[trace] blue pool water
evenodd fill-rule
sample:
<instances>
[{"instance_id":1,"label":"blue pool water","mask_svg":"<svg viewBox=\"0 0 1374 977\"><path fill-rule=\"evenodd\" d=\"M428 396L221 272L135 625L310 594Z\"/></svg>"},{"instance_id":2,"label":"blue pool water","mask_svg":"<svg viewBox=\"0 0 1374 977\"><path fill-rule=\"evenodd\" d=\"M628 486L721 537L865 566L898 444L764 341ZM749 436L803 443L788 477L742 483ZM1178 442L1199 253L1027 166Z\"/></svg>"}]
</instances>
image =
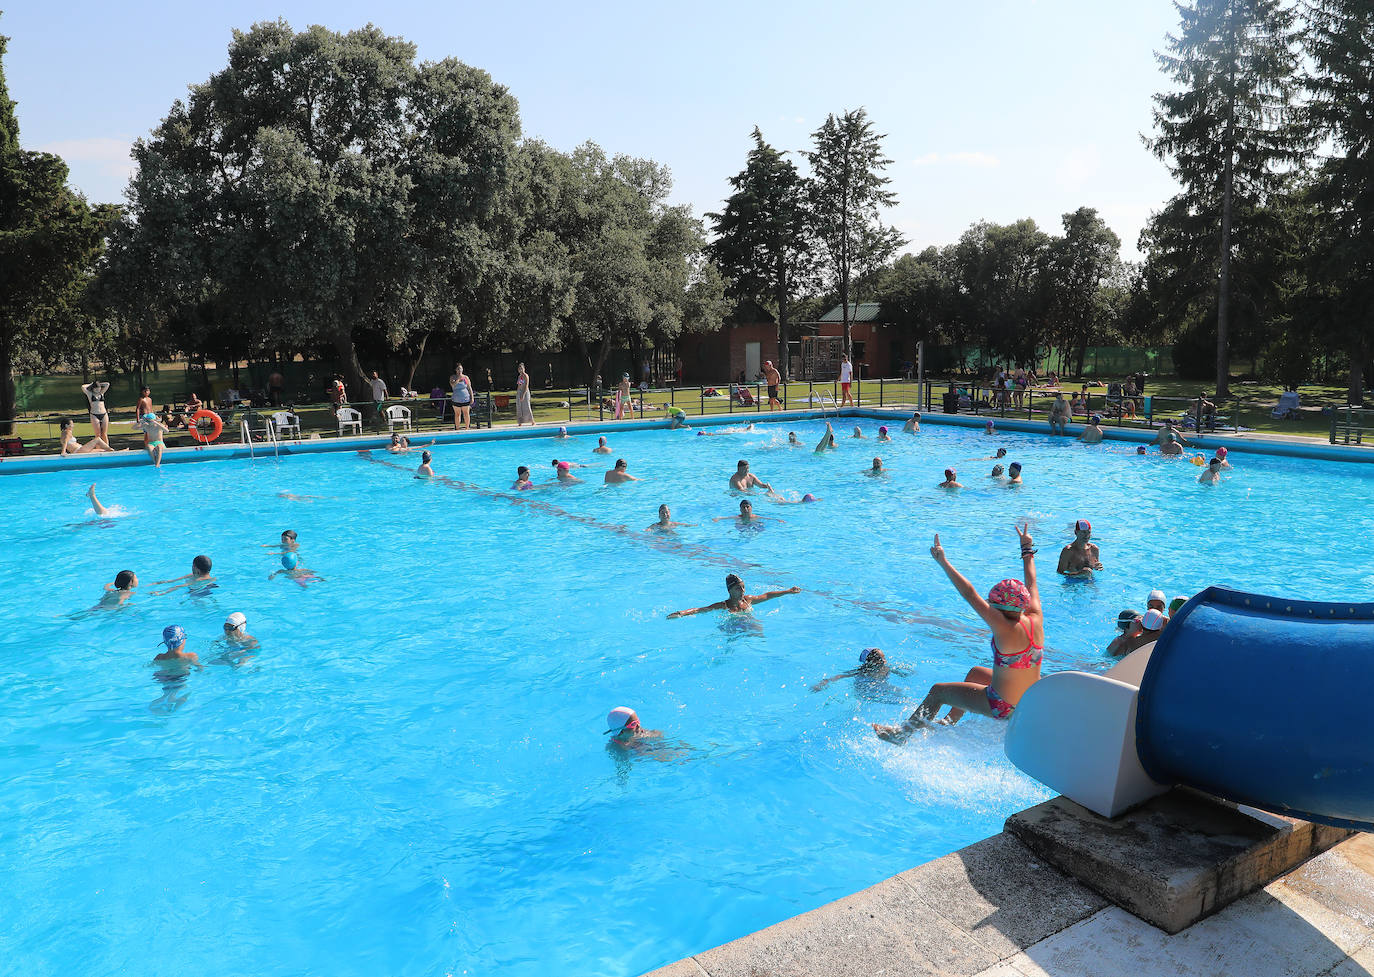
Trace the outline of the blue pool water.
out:
<instances>
[{"instance_id":1,"label":"blue pool water","mask_svg":"<svg viewBox=\"0 0 1374 977\"><path fill-rule=\"evenodd\" d=\"M956 679L987 658L987 636L927 554L933 531L980 590L1020 568L1012 520L1030 518L1039 544L1050 668L1098 667L1117 612L1160 585L1173 597L1215 584L1315 598L1367 597L1374 577L1357 541L1374 532L1370 467L1231 454L1236 468L1216 489L1196 485L1197 468L1111 444L1088 448L1043 438L939 428L877 446L875 421L859 421L869 438L816 457L817 423L791 424L807 447L787 448L785 426L715 438L663 432L610 434L616 456L591 455L594 437L438 447L434 467L462 485L413 480L414 456L335 454L99 473L101 499L124 514L104 521L84 513L89 472L0 478L0 569L10 592L0 612L0 957L13 974L632 975L796 914L997 831L1006 815L1048 796L1002 757L1002 726L981 718L920 734L900 749L876 741L866 723L899 721L932 681ZM755 505L777 521L749 533L713 519L737 510L725 482L739 457L792 496L815 492L816 505ZM603 716L622 702L674 742L675 750L628 762L605 750ZM748 621L709 615L667 621L669 611L721 600L726 572L740 572L751 592L800 585L804 593L761 605ZM861 699L850 681L808 690L874 644L911 673L882 696ZM1052 569L1076 517L1092 519L1107 568L1090 583L1062 583ZM206 667L171 688L150 667L163 625L182 624ZM507 491L519 463L547 482L553 456L589 463L586 485L515 495ZM278 576L273 543L285 527L299 531L303 562L326 579L304 588ZM153 596L151 582L185 573L197 552L215 558L216 590ZM239 609L263 647L240 661L216 643L224 616ZM144 584L124 609L88 611L118 569L135 569ZM997 444L1025 464L1026 485L1013 490L986 479ZM642 532L664 500L687 527L668 540ZM603 488L600 473L618 455L646 482ZM968 489L952 494L933 488L951 463ZM877 453L893 468L886 479L861 475Z\"/></svg>"}]
</instances>

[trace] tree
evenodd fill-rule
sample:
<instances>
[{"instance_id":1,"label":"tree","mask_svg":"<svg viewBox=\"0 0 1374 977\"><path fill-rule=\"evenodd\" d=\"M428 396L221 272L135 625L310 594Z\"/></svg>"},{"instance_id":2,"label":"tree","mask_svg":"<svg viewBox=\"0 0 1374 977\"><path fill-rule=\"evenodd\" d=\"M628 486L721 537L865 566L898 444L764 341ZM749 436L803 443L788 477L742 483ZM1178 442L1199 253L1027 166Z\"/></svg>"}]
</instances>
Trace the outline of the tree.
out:
<instances>
[{"instance_id":1,"label":"tree","mask_svg":"<svg viewBox=\"0 0 1374 977\"><path fill-rule=\"evenodd\" d=\"M745 169L728 181L734 191L720 213L709 213L715 238L707 249L713 261L730 283L728 293L736 302L752 301L776 314L779 328L777 363L784 382L789 378L790 327L793 296L812 282L815 266L807 206L807 185L792 162L764 140L758 126L752 131L755 145L748 155Z\"/></svg>"},{"instance_id":2,"label":"tree","mask_svg":"<svg viewBox=\"0 0 1374 977\"><path fill-rule=\"evenodd\" d=\"M1029 218L1004 226L981 221L969 228L951 251L951 270L959 294L960 316L968 325L969 337L994 357L1022 363L1032 362L1045 339L1045 296L1041 278L1051 239Z\"/></svg>"},{"instance_id":3,"label":"tree","mask_svg":"<svg viewBox=\"0 0 1374 977\"><path fill-rule=\"evenodd\" d=\"M296 34L280 20L234 34L227 67L176 103L150 139L135 144L136 174L130 185L129 223L119 252L152 268L158 276L129 300L191 324L192 341L227 331L256 348L297 347L322 341L332 347L352 380L362 380L355 340L365 333L392 350L421 350L433 330L455 333L464 319L489 320L504 310L511 291L511 223L494 219L512 192L512 159L520 129L515 99L484 72L451 59L416 66L414 45L369 26L343 35L317 26Z\"/></svg>"},{"instance_id":4,"label":"tree","mask_svg":"<svg viewBox=\"0 0 1374 977\"><path fill-rule=\"evenodd\" d=\"M1305 80L1310 96L1310 119L1318 134L1330 140L1332 151L1321 160L1311 192L1323 225L1311 250L1312 268L1307 280L1313 284L1314 297L1324 308L1325 338L1348 354L1350 361L1348 400L1355 405L1363 402L1365 372L1374 356L1374 11L1365 0L1312 0L1306 8L1310 27L1304 39L1314 69Z\"/></svg>"},{"instance_id":5,"label":"tree","mask_svg":"<svg viewBox=\"0 0 1374 977\"><path fill-rule=\"evenodd\" d=\"M963 339L959 332L957 293L950 275L949 256L934 247L927 247L918 255L906 254L897 259L889 270L881 276L875 286L883 320L903 330L918 342L929 342L938 337L957 344Z\"/></svg>"},{"instance_id":6,"label":"tree","mask_svg":"<svg viewBox=\"0 0 1374 977\"><path fill-rule=\"evenodd\" d=\"M1154 96L1157 137L1145 141L1181 184L1181 191L1166 209L1174 225L1181 262L1192 267L1194 280L1214 282L1217 342L1217 396L1228 394L1230 313L1234 291L1233 262L1249 260L1254 237L1251 219L1282 187L1283 169L1301 161L1309 144L1306 136L1292 124L1297 67L1295 15L1276 0L1175 0L1181 19L1180 33L1168 37L1170 53L1156 56L1179 89Z\"/></svg>"},{"instance_id":7,"label":"tree","mask_svg":"<svg viewBox=\"0 0 1374 977\"><path fill-rule=\"evenodd\" d=\"M2 64L9 38L0 35L0 432L12 434L16 403L13 373L22 358L34 354L51 361L54 349L67 343L66 333L82 328L81 297L102 245L114 209L89 206L83 197L67 186L68 167L57 155L22 150L14 102L9 97Z\"/></svg>"},{"instance_id":8,"label":"tree","mask_svg":"<svg viewBox=\"0 0 1374 977\"><path fill-rule=\"evenodd\" d=\"M838 117L831 113L824 124L813 133L814 149L806 154L811 170L809 201L812 225L826 263L832 286L838 291L842 316L845 353L852 354L851 325L852 321L851 284L856 274L880 265L891 259L904 241L895 229L881 225L880 211L896 203L896 194L885 188L891 180L882 173L892 161L883 155L881 143L884 136L875 132L862 107Z\"/></svg>"},{"instance_id":9,"label":"tree","mask_svg":"<svg viewBox=\"0 0 1374 977\"><path fill-rule=\"evenodd\" d=\"M1061 348L1075 352L1077 375L1082 376L1087 347L1093 338L1101 334L1110 317L1112 308L1107 286L1120 272L1120 240L1093 208L1083 207L1062 217L1064 236L1051 239L1046 258L1045 282L1049 315L1055 334L1052 338Z\"/></svg>"},{"instance_id":10,"label":"tree","mask_svg":"<svg viewBox=\"0 0 1374 977\"><path fill-rule=\"evenodd\" d=\"M569 248L571 269L577 281L574 309L568 328L587 365L589 386L601 373L612 346L628 347L637 358L645 343L672 343L684 329L708 330L720 326L720 275L706 273L697 262L705 247L703 228L685 207L670 207L665 203L672 186L668 169L652 161L622 155L609 159L595 143L585 143L572 154L572 189L567 195L560 236Z\"/></svg>"}]
</instances>

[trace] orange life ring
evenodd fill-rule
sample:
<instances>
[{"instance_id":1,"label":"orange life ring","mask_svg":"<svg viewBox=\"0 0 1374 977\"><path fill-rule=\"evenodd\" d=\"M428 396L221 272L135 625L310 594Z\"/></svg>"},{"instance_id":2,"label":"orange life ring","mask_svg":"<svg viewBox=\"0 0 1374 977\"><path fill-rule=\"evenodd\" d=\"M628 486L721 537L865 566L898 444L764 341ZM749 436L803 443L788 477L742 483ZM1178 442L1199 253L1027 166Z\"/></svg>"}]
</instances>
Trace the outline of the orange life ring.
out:
<instances>
[{"instance_id":1,"label":"orange life ring","mask_svg":"<svg viewBox=\"0 0 1374 977\"><path fill-rule=\"evenodd\" d=\"M203 444L208 444L216 440L221 434L223 430L223 422L218 414L208 409L201 409L192 415L189 432L195 440ZM203 437L198 425L201 420L210 420L212 430L208 437Z\"/></svg>"}]
</instances>

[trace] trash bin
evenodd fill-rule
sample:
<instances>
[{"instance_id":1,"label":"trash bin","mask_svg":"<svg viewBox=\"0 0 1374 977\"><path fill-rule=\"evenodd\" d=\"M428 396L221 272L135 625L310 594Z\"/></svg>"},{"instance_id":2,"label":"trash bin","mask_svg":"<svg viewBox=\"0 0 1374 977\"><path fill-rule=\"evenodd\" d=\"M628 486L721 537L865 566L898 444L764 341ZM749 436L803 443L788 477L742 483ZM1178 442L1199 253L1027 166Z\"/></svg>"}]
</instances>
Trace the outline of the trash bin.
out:
<instances>
[{"instance_id":1,"label":"trash bin","mask_svg":"<svg viewBox=\"0 0 1374 977\"><path fill-rule=\"evenodd\" d=\"M943 407L943 412L947 414L958 414L959 396L957 392L947 392L942 395Z\"/></svg>"}]
</instances>

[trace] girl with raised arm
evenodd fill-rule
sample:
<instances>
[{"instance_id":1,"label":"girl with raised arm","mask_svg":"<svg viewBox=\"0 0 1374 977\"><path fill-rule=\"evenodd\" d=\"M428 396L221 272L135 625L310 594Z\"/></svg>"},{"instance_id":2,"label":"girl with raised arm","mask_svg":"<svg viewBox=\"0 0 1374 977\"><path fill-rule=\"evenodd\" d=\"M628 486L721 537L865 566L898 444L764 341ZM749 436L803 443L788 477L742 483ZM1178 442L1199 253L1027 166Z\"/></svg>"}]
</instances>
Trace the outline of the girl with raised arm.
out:
<instances>
[{"instance_id":1,"label":"girl with raised arm","mask_svg":"<svg viewBox=\"0 0 1374 977\"><path fill-rule=\"evenodd\" d=\"M1045 639L1043 613L1036 580L1033 542L1027 525L1016 527L1020 542L1024 581L1012 578L997 583L985 598L948 561L937 534L930 552L963 598L990 627L993 667L974 666L962 682L935 684L915 712L901 726L872 725L879 738L901 743L915 730L936 721L947 725L956 723L966 711L998 719L1008 719L1025 690L1039 679ZM942 719L936 719L942 706L950 709Z\"/></svg>"}]
</instances>

